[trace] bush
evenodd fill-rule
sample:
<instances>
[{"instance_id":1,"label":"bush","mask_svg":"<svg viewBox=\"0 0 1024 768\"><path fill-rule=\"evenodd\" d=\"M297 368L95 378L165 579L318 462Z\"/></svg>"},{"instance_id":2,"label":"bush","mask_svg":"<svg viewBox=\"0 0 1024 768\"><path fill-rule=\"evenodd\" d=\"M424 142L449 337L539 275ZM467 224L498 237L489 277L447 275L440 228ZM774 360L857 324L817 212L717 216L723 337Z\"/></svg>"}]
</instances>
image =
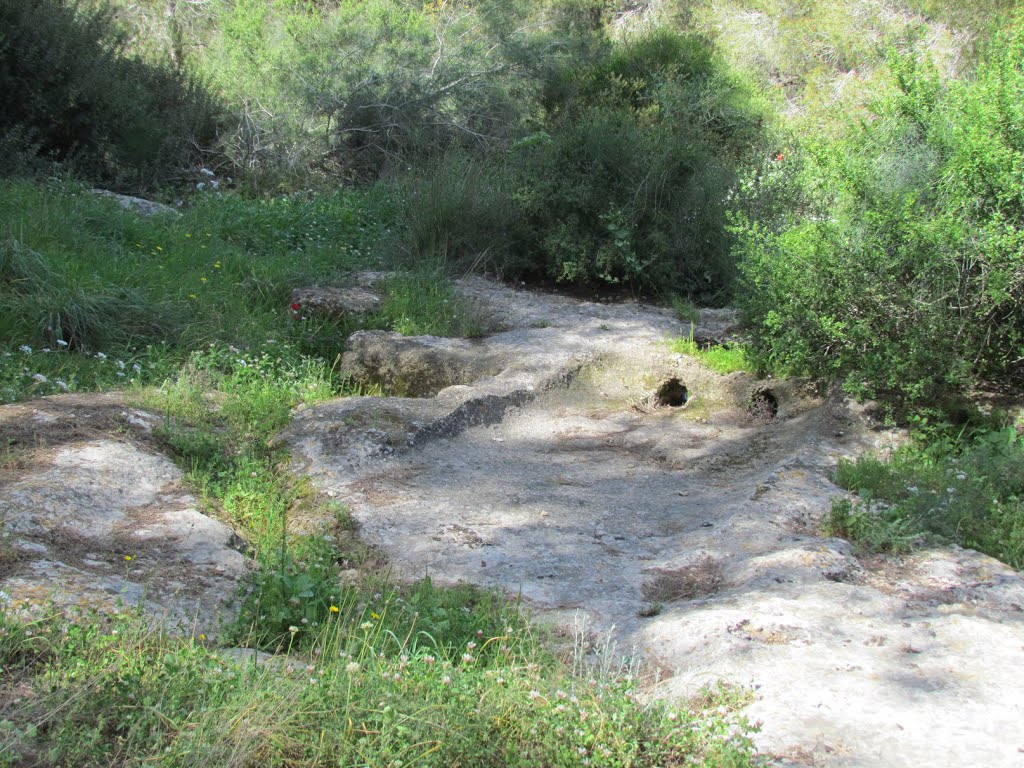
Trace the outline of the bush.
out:
<instances>
[{"instance_id":1,"label":"bush","mask_svg":"<svg viewBox=\"0 0 1024 768\"><path fill-rule=\"evenodd\" d=\"M759 106L749 91L721 67L707 42L660 29L613 43L600 31L577 32L565 42L581 55L566 61L554 55L533 66L544 116L537 129L524 134L503 152L485 152L469 162L462 155L422 169L426 180L410 186L408 234L414 256L430 254L470 264L486 253L489 267L509 275L599 288L615 285L666 296L674 292L719 302L728 294L734 273L725 223L726 201L738 178L737 170L760 140Z\"/></svg>"},{"instance_id":2,"label":"bush","mask_svg":"<svg viewBox=\"0 0 1024 768\"><path fill-rule=\"evenodd\" d=\"M158 65L125 55L124 42L115 25L111 8L94 8L62 0L12 0L0 6L0 128L7 134L0 172L7 173L38 169L40 162L62 164L92 180L121 189L141 190L171 182L205 144L214 138L218 113L212 98L197 81L165 65Z\"/></svg>"},{"instance_id":3,"label":"bush","mask_svg":"<svg viewBox=\"0 0 1024 768\"><path fill-rule=\"evenodd\" d=\"M899 407L938 402L981 382L1019 377L1024 370L1024 210L1020 203L1024 185L1018 170L1024 166L1024 136L1020 104L1005 95L1024 89L1024 78L1018 64L1024 52L1024 15L1020 15L972 79L945 85L925 60L894 52L890 54L891 88L874 104L874 117L853 127L845 139L823 143L808 142L801 182L817 193L821 204L767 224L737 216L738 255L742 263L744 309L755 330L755 340L760 354L791 370L824 378L840 376L857 395L884 397Z\"/></svg>"}]
</instances>

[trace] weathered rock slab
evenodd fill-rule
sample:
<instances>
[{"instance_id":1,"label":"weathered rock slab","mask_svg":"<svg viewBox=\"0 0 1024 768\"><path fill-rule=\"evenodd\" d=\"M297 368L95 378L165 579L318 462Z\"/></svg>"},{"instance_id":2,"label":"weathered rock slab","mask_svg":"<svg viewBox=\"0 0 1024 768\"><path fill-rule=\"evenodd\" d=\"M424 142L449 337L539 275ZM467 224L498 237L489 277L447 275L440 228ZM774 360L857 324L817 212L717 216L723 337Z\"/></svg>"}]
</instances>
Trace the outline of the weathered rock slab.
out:
<instances>
[{"instance_id":1,"label":"weathered rock slab","mask_svg":"<svg viewBox=\"0 0 1024 768\"><path fill-rule=\"evenodd\" d=\"M296 311L304 315L315 314L337 319L346 316L370 314L378 309L382 301L381 294L371 287L363 285L355 285L346 287L306 287L293 290L291 296L291 305L300 307Z\"/></svg>"},{"instance_id":2,"label":"weathered rock slab","mask_svg":"<svg viewBox=\"0 0 1024 768\"><path fill-rule=\"evenodd\" d=\"M0 408L0 434L17 447L32 433L35 441L0 481L0 518L5 544L0 565L0 590L6 603L24 611L39 610L52 603L64 609L112 611L138 607L169 626L214 636L220 623L232 617L225 606L233 599L239 578L247 571L247 563L232 529L200 512L198 501L181 486L181 471L166 457L127 437L134 431L143 436L157 417L120 406L115 397L62 396ZM93 424L82 434L81 424ZM111 435L119 427L119 440Z\"/></svg>"},{"instance_id":3,"label":"weathered rock slab","mask_svg":"<svg viewBox=\"0 0 1024 768\"><path fill-rule=\"evenodd\" d=\"M145 217L160 215L178 217L182 214L176 209L164 204L142 198L116 193L101 189L90 189L91 193L112 199L126 209Z\"/></svg>"},{"instance_id":4,"label":"weathered rock slab","mask_svg":"<svg viewBox=\"0 0 1024 768\"><path fill-rule=\"evenodd\" d=\"M296 470L312 476L325 492L349 505L367 541L385 550L398 577L482 584L520 596L540 614L560 623L584 620L597 631L612 631L623 649L634 647L662 671L663 683L651 694L675 699L722 678L754 688L750 716L765 721L756 743L781 764L814 766L1021 765L1022 672L1024 581L1017 572L977 553L942 548L901 561L888 558L859 559L846 542L820 536L820 520L838 490L828 479L838 458L891 444L901 437L877 428L840 393L816 394L796 382L759 381L743 373L720 378L689 358L671 354L665 339L690 333L670 313L637 305L608 305L520 291L471 278L459 288L507 328L479 345L479 353L511 361L500 371L442 389L433 397L342 400L302 410L281 437L291 447ZM693 335L728 340L734 318L723 314ZM497 396L503 405L481 420L445 421ZM674 378L688 393L676 404L658 404L657 390ZM748 406L752 392L772 394L774 412L752 414Z\"/></svg>"},{"instance_id":5,"label":"weathered rock slab","mask_svg":"<svg viewBox=\"0 0 1024 768\"><path fill-rule=\"evenodd\" d=\"M377 385L406 397L430 397L450 386L470 383L498 373L509 365L509 360L502 354L474 341L429 336L407 337L397 333L384 331L360 331L350 336L341 363L342 369L358 383L368 386Z\"/></svg>"}]
</instances>

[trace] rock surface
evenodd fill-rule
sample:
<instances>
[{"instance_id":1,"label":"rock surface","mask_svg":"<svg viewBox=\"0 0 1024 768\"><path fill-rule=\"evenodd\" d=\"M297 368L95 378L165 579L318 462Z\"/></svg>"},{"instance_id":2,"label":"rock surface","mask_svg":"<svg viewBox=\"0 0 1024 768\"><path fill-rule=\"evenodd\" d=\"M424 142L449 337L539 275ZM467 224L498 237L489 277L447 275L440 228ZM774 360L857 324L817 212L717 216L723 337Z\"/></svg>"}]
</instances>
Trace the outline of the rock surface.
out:
<instances>
[{"instance_id":1,"label":"rock surface","mask_svg":"<svg viewBox=\"0 0 1024 768\"><path fill-rule=\"evenodd\" d=\"M874 428L861 410L837 393L821 396L794 382L758 381L745 374L715 375L688 358L672 354L664 338L689 332L668 312L636 305L607 305L516 291L472 278L460 290L499 317L508 329L473 347L482 358L503 361L501 370L451 385L429 398L350 398L304 409L280 437L292 450L295 467L351 508L365 538L385 551L399 577L482 584L522 595L546 620L613 630L621 648L633 646L663 672L655 696L682 697L719 678L757 687L750 715L765 722L757 743L780 764L844 766L1022 765L1024 610L1024 581L1018 573L982 555L953 548L925 552L910 558L857 560L847 542L819 536L820 519L838 489L827 478L838 457L886 445L899 437ZM731 333L729 318L708 317L720 330L694 328L694 337ZM772 395L775 414L749 409L754 393ZM664 405L658 393L670 390L681 396Z\"/></svg>"},{"instance_id":2,"label":"rock surface","mask_svg":"<svg viewBox=\"0 0 1024 768\"><path fill-rule=\"evenodd\" d=\"M0 555L0 595L6 603L27 611L42 609L51 602L65 610L114 611L137 606L169 626L214 636L221 621L231 617L224 604L234 597L237 581L248 567L232 529L200 512L197 500L181 486L181 472L168 458L146 447L148 436L160 418L125 406L117 395L64 395L0 408L0 439L12 452L0 477L0 520L4 543Z\"/></svg>"},{"instance_id":3,"label":"rock surface","mask_svg":"<svg viewBox=\"0 0 1024 768\"><path fill-rule=\"evenodd\" d=\"M507 368L510 361L501 354L483 350L481 344L469 340L441 338L431 336L407 337L397 333L384 331L361 331L350 335L341 363L342 369L358 383L369 386L377 385L412 398L429 397L452 385L473 382Z\"/></svg>"},{"instance_id":4,"label":"rock surface","mask_svg":"<svg viewBox=\"0 0 1024 768\"><path fill-rule=\"evenodd\" d=\"M143 216L168 215L176 217L181 215L179 211L167 205L137 197L116 193L101 189L90 189L91 193L112 199L119 203L122 207Z\"/></svg>"},{"instance_id":5,"label":"rock surface","mask_svg":"<svg viewBox=\"0 0 1024 768\"><path fill-rule=\"evenodd\" d=\"M299 311L304 314L318 314L333 318L339 318L346 315L361 315L370 314L378 308L382 300L381 295L369 285L355 285L347 287L306 287L293 290L291 296L291 303L300 307Z\"/></svg>"}]
</instances>

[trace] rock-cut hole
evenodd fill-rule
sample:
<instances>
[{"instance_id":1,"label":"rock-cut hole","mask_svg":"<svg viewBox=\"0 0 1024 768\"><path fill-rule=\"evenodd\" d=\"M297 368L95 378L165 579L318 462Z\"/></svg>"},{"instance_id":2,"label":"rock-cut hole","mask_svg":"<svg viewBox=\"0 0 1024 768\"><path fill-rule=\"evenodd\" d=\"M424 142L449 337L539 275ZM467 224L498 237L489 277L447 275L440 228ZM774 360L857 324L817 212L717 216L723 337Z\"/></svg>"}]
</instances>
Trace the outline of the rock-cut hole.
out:
<instances>
[{"instance_id":1,"label":"rock-cut hole","mask_svg":"<svg viewBox=\"0 0 1024 768\"><path fill-rule=\"evenodd\" d=\"M687 387L677 378L673 378L662 383L655 393L655 401L658 406L681 407L687 403L689 396Z\"/></svg>"},{"instance_id":2,"label":"rock-cut hole","mask_svg":"<svg viewBox=\"0 0 1024 768\"><path fill-rule=\"evenodd\" d=\"M777 417L779 408L778 400L771 389L766 388L756 390L751 393L748 405L748 412L751 418L757 421L766 422L773 420Z\"/></svg>"}]
</instances>

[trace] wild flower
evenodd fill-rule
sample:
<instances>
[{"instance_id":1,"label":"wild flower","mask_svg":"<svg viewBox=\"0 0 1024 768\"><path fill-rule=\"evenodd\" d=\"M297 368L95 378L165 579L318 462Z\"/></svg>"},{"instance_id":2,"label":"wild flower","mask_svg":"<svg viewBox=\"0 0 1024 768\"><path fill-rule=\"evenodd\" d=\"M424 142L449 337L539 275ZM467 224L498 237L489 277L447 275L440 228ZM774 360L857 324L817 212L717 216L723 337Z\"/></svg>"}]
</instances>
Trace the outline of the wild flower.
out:
<instances>
[{"instance_id":1,"label":"wild flower","mask_svg":"<svg viewBox=\"0 0 1024 768\"><path fill-rule=\"evenodd\" d=\"M345 666L345 670L349 675L354 674L360 670L360 666L358 662L351 661Z\"/></svg>"},{"instance_id":2,"label":"wild flower","mask_svg":"<svg viewBox=\"0 0 1024 768\"><path fill-rule=\"evenodd\" d=\"M32 352L32 348L27 345L21 345L18 350L26 354L31 354Z\"/></svg>"},{"instance_id":3,"label":"wild flower","mask_svg":"<svg viewBox=\"0 0 1024 768\"><path fill-rule=\"evenodd\" d=\"M56 342L57 345L62 347L66 347L68 346L68 342L67 342L62 339L57 339Z\"/></svg>"},{"instance_id":4,"label":"wild flower","mask_svg":"<svg viewBox=\"0 0 1024 768\"><path fill-rule=\"evenodd\" d=\"M45 383L49 380L45 376L39 373L32 374L32 379L40 383Z\"/></svg>"}]
</instances>

